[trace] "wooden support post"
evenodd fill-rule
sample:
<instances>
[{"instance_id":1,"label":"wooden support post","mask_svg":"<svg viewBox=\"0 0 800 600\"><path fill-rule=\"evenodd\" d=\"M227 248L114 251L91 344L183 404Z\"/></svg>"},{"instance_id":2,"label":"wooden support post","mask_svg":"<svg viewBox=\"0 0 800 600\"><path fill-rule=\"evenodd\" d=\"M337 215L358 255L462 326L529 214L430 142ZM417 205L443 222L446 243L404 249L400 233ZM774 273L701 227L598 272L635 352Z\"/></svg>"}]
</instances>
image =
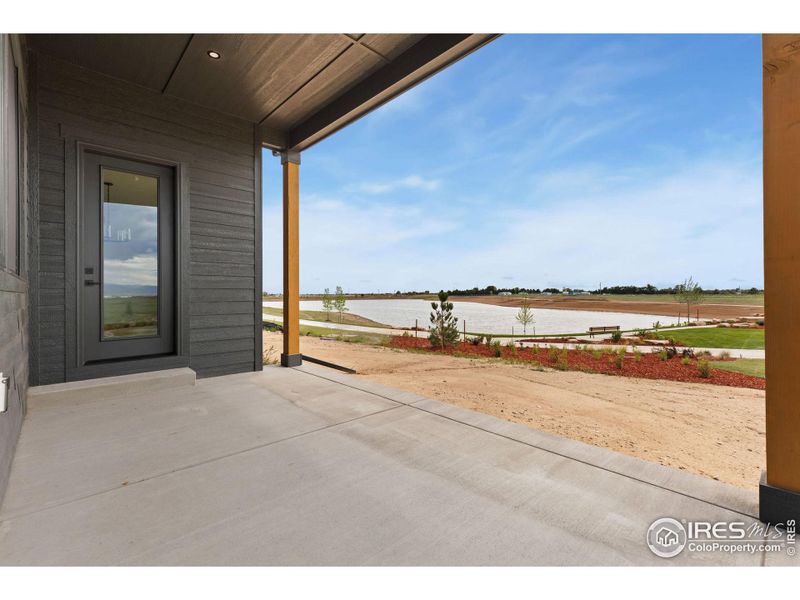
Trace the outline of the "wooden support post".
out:
<instances>
[{"instance_id":1,"label":"wooden support post","mask_svg":"<svg viewBox=\"0 0 800 600\"><path fill-rule=\"evenodd\" d=\"M283 175L283 352L281 356L281 364L287 368L302 365L302 355L300 351L299 326L299 176L300 154L292 152L280 152Z\"/></svg>"},{"instance_id":2,"label":"wooden support post","mask_svg":"<svg viewBox=\"0 0 800 600\"><path fill-rule=\"evenodd\" d=\"M763 521L784 522L788 519L800 519L800 378L796 372L800 361L800 318L796 309L800 303L800 171L800 83L800 34L765 34L762 39L763 79L764 226L765 290L765 318L769 325L766 331L766 472L762 477L760 488L760 516Z\"/></svg>"}]
</instances>

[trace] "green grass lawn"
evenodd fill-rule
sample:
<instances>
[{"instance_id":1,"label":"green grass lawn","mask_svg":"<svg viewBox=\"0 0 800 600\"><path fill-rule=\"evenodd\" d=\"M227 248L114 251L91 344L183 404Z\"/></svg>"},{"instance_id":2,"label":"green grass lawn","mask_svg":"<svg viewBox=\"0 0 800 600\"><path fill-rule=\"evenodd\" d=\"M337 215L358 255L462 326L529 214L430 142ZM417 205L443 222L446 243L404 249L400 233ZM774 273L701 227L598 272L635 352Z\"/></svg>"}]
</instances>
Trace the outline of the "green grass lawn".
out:
<instances>
[{"instance_id":1,"label":"green grass lawn","mask_svg":"<svg viewBox=\"0 0 800 600\"><path fill-rule=\"evenodd\" d=\"M156 296L133 296L129 297L103 297L103 318L105 335L111 337L123 337L155 335L157 331L157 318L158 312Z\"/></svg>"},{"instance_id":2,"label":"green grass lawn","mask_svg":"<svg viewBox=\"0 0 800 600\"><path fill-rule=\"evenodd\" d=\"M678 330L665 331L656 335L662 339L672 339L683 344L697 347L743 349L764 349L764 329L745 329L712 327L710 328L682 328Z\"/></svg>"},{"instance_id":3,"label":"green grass lawn","mask_svg":"<svg viewBox=\"0 0 800 600\"><path fill-rule=\"evenodd\" d=\"M368 327L390 328L392 326L376 322L356 314L348 313L343 314L341 320L338 313L332 312L329 320L327 314L323 311L301 310L299 318L303 320L338 323L348 325L356 325ZM281 308L263 307L263 312L265 315L278 316L282 316L283 312Z\"/></svg>"},{"instance_id":4,"label":"green grass lawn","mask_svg":"<svg viewBox=\"0 0 800 600\"><path fill-rule=\"evenodd\" d=\"M738 359L734 361L714 361L710 363L712 368L717 369L737 372L763 378L765 377L765 359Z\"/></svg>"}]
</instances>

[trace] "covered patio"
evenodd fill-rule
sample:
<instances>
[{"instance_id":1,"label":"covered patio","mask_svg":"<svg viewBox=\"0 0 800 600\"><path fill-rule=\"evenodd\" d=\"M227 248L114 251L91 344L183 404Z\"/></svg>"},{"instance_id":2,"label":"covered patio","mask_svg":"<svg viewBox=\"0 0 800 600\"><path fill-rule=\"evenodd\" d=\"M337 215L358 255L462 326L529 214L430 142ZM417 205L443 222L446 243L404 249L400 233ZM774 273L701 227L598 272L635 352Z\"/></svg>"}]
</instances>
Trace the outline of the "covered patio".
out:
<instances>
[{"instance_id":1,"label":"covered patio","mask_svg":"<svg viewBox=\"0 0 800 600\"><path fill-rule=\"evenodd\" d=\"M644 543L649 524L662 516L713 521L780 522L800 515L800 391L797 307L800 213L797 209L800 101L800 35L764 36L765 230L767 341L767 466L759 497L719 483L304 364L300 348L300 152L492 40L492 34L400 35L3 35L4 101L12 109L3 166L16 175L3 198L19 212L8 224L9 259L0 266L0 371L6 387L0 426L0 564L416 564L646 564L663 562ZM166 174L155 205L174 208L159 230L174 233L174 243L160 245L158 290L166 308L152 324L162 346L124 345L106 337L99 304L105 301L101 244L131 242L130 228L117 229L115 239L84 209L104 206L95 162L103 159L120 173L154 179L151 166ZM262 367L262 156L269 150L281 158L283 194L283 367ZM672 563L766 564L786 555L681 553Z\"/></svg>"},{"instance_id":2,"label":"covered patio","mask_svg":"<svg viewBox=\"0 0 800 600\"><path fill-rule=\"evenodd\" d=\"M189 370L165 371L157 378L134 375L110 378L88 390L84 383L47 385L33 391L0 519L0 565L587 565L664 564L645 544L647 529L655 519L671 514L712 521L757 521L756 494L713 481L388 388L324 368L306 365L296 368L266 367L264 371L197 380ZM673 564L768 564L786 555L685 553L671 560Z\"/></svg>"}]
</instances>

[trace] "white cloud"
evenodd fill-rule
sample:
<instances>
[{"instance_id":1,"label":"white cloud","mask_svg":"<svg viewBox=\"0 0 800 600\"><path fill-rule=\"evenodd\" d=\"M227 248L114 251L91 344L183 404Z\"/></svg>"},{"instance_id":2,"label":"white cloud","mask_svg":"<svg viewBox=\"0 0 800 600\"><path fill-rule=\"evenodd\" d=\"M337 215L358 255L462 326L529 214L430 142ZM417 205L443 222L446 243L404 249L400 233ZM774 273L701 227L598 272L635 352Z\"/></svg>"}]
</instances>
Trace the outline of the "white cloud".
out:
<instances>
[{"instance_id":1,"label":"white cloud","mask_svg":"<svg viewBox=\"0 0 800 600\"><path fill-rule=\"evenodd\" d=\"M437 212L434 205L399 207L395 205L310 197L301 209L301 279L303 292L340 284L350 291L445 288L508 283L537 287L570 285L590 288L602 284L645 283L667 286L690 275L706 286L762 285L761 182L759 165L744 157L706 157L682 166L665 166L623 174L598 164L550 172L528 194L513 201L497 197L494 210L482 212L480 222L471 221L469 208L460 211L458 197L448 202L448 209ZM276 206L272 217L265 215L265 223L272 222L273 235L267 232L265 242L266 289L280 290L280 213Z\"/></svg>"},{"instance_id":2,"label":"white cloud","mask_svg":"<svg viewBox=\"0 0 800 600\"><path fill-rule=\"evenodd\" d=\"M157 258L155 254L134 255L128 259L105 259L103 265L103 279L106 284L131 285L157 285L158 273Z\"/></svg>"},{"instance_id":3,"label":"white cloud","mask_svg":"<svg viewBox=\"0 0 800 600\"><path fill-rule=\"evenodd\" d=\"M310 196L301 201L300 222L301 288L305 292L341 284L349 291L390 287L395 279L400 282L410 280L419 266L419 253L430 246L430 241L449 237L460 225L458 219L430 214L422 207L411 205L401 206ZM264 287L268 290L279 290L281 283L281 214L279 205L271 205L264 210Z\"/></svg>"},{"instance_id":4,"label":"white cloud","mask_svg":"<svg viewBox=\"0 0 800 600\"><path fill-rule=\"evenodd\" d=\"M433 191L438 190L441 186L441 180L435 179L424 178L418 175L410 175L405 177L381 182L366 182L348 187L349 191L359 192L372 195L384 194L405 189L413 189L427 191Z\"/></svg>"},{"instance_id":5,"label":"white cloud","mask_svg":"<svg viewBox=\"0 0 800 600\"><path fill-rule=\"evenodd\" d=\"M670 172L642 172L630 182L616 181L612 170L595 170L596 180L589 179L585 170L577 169L573 176L574 183L555 190L548 182L517 207L495 213L494 225L502 231L495 244L454 257L453 270L468 265L478 284L498 281L503 274L514 273L516 283L543 286L543 274L547 273L552 284L593 287L600 282L609 284L638 283L671 284L691 275L708 287L727 285L732 271L751 285L761 285L762 253L761 179L759 166L747 160L707 160ZM554 181L569 181L571 173L566 170L551 175Z\"/></svg>"}]
</instances>

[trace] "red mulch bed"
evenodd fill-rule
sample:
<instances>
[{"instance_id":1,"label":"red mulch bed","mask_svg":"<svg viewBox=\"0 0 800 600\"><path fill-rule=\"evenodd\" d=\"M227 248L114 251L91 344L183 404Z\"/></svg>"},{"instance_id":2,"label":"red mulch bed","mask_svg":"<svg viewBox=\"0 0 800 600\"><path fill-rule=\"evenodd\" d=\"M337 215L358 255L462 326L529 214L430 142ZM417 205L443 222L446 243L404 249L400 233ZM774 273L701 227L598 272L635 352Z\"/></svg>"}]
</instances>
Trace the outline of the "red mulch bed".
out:
<instances>
[{"instance_id":1,"label":"red mulch bed","mask_svg":"<svg viewBox=\"0 0 800 600\"><path fill-rule=\"evenodd\" d=\"M636 338L625 338L615 341L610 338L560 337L556 338L515 338L515 341L531 343L559 344L568 343L573 343L577 339L579 344L584 345L643 345L643 340ZM671 345L679 346L683 345L677 342Z\"/></svg>"},{"instance_id":2,"label":"red mulch bed","mask_svg":"<svg viewBox=\"0 0 800 600\"><path fill-rule=\"evenodd\" d=\"M735 372L712 369L708 378L700 377L697 359L690 359L689 364L684 365L680 356L663 361L656 353L642 353L638 362L632 353L626 353L621 369L615 364L616 354L603 353L599 358L595 358L592 353L579 350L559 349L559 357L554 357L548 348L511 348L501 345L502 359L516 361L537 363L543 366L566 370L622 376L696 383L703 383L765 390L766 381L762 378ZM389 345L396 348L424 350L429 352L471 357L495 358L494 349L484 344L476 345L463 341L451 348L444 350L433 348L427 339L402 336L393 336Z\"/></svg>"}]
</instances>

